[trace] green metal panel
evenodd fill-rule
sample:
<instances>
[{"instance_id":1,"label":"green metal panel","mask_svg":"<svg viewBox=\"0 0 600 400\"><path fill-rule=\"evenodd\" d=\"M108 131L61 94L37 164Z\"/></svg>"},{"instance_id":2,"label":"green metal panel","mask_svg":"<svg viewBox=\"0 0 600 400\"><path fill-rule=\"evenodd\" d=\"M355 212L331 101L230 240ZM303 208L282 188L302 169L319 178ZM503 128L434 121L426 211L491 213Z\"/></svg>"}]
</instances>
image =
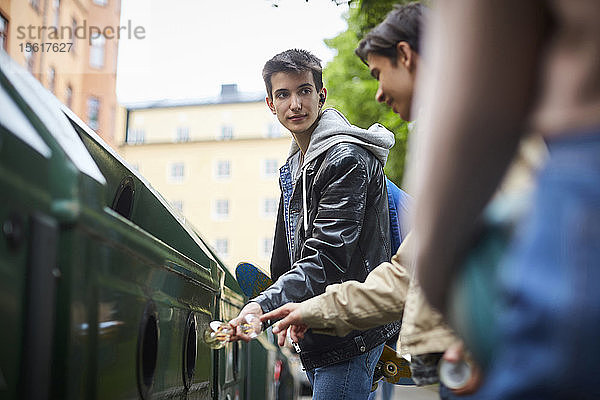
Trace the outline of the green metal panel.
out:
<instances>
[{"instance_id":1,"label":"green metal panel","mask_svg":"<svg viewBox=\"0 0 600 400\"><path fill-rule=\"evenodd\" d=\"M0 398L106 399L162 398L211 399L223 398L262 399L272 395L273 361L282 354L269 342L229 345L227 350L213 351L203 344L202 334L212 319L232 319L239 312L245 300L237 283L194 228L186 224L161 196L137 172L130 170L122 159L34 79L0 52L0 222L2 229L0 240L0 317L10 329L0 330ZM197 323L195 329L188 324L192 319ZM34 369L27 367L40 360ZM41 309L47 314L36 317Z\"/></svg>"},{"instance_id":2,"label":"green metal panel","mask_svg":"<svg viewBox=\"0 0 600 400\"><path fill-rule=\"evenodd\" d=\"M41 139L29 118L29 109L11 85L4 74L0 74L0 83L2 94L2 110L10 109L11 114L0 114L0 185L2 196L0 207L0 221L3 233L0 243L0 316L8 329L0 330L0 367L5 387L0 389L1 397L16 398L21 396L19 382L23 370L28 368L23 364L24 346L24 338L28 336L25 329L36 329L27 325L28 314L27 271L31 261L31 255L36 249L31 248L31 216L33 212L49 215L52 209L52 192L63 194L64 187L57 189L52 188L57 176L62 174L66 181L73 181L73 168L61 168L55 160L60 157ZM48 337L51 344L52 332L44 332ZM34 135L26 134L26 130L32 131ZM18 134L14 130L23 130ZM50 368L46 365L40 368Z\"/></svg>"},{"instance_id":3,"label":"green metal panel","mask_svg":"<svg viewBox=\"0 0 600 400\"><path fill-rule=\"evenodd\" d=\"M106 190L104 195L103 202L106 206L111 207L121 184L128 178L131 182L134 192L134 199L129 219L138 226L193 260L209 269L213 267L216 263L203 242L185 222L177 216L167 201L143 178L126 166L124 160L110 149L92 132L77 124L78 118L72 114L69 114L78 133L107 180Z\"/></svg>"}]
</instances>

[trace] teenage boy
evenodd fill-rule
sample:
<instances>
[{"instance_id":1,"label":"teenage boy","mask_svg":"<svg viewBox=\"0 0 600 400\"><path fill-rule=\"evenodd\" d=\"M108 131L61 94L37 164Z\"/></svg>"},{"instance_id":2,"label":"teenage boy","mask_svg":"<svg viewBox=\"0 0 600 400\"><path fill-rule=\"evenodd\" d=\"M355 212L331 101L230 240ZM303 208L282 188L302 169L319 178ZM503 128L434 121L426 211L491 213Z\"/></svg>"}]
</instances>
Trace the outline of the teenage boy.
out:
<instances>
[{"instance_id":1,"label":"teenage boy","mask_svg":"<svg viewBox=\"0 0 600 400\"><path fill-rule=\"evenodd\" d=\"M411 367L414 379L419 386L438 382L437 370L438 360L447 349L452 348L446 355L452 361L457 361L462 357L459 341L443 321L442 316L433 310L424 299L411 267L414 263L411 254L414 240L409 235L391 261L383 264L367 277L365 282L348 282L328 287L325 294L315 297L300 304L288 304L264 316L270 319L285 318L276 324L273 331L280 334L280 343L284 339L287 327L292 325L290 332L292 338L300 338L309 327L324 333L343 335L353 329L365 329L389 321L403 319L398 348L403 352L411 354ZM412 102L417 71L420 63L419 44L424 8L420 3L412 3L404 6L398 6L359 43L356 53L368 66L373 76L379 83L376 100L387 104L406 121L414 119ZM454 392L462 395L474 392L479 380L475 373L474 378L464 389ZM440 394L442 399L454 397L448 389L441 385Z\"/></svg>"},{"instance_id":2,"label":"teenage boy","mask_svg":"<svg viewBox=\"0 0 600 400\"><path fill-rule=\"evenodd\" d=\"M328 285L349 280L364 281L371 270L390 257L390 226L385 178L383 170L389 150L394 144L394 135L377 123L367 130L351 125L341 113L334 109L322 110L328 91L323 87L320 60L308 51L293 49L276 55L264 65L263 74L267 93L266 104L282 125L290 131L293 140L288 159L280 171L281 194L270 269L274 284L245 306L232 324L237 327L246 314L262 315L287 303L302 301L323 293ZM399 331L399 323L395 322L367 330L352 330L340 338L308 331L295 345L313 388L313 399L365 399L369 397L374 369L382 351L384 342ZM233 339L250 339L238 329Z\"/></svg>"}]
</instances>

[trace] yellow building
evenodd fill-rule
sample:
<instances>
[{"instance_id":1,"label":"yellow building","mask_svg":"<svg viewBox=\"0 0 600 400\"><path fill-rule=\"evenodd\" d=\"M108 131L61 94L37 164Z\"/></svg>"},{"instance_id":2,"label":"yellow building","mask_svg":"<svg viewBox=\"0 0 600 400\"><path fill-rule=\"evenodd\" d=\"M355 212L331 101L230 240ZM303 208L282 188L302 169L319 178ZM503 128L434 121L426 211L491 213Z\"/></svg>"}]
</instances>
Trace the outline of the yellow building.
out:
<instances>
[{"instance_id":1,"label":"yellow building","mask_svg":"<svg viewBox=\"0 0 600 400\"><path fill-rule=\"evenodd\" d=\"M68 106L108 142L114 145L115 117L117 112L116 91L116 68L118 48L117 32L124 34L125 30L119 30L120 16L120 0L0 0L0 48L4 49L13 59L26 68L47 88L53 92L59 100Z\"/></svg>"},{"instance_id":2,"label":"yellow building","mask_svg":"<svg viewBox=\"0 0 600 400\"><path fill-rule=\"evenodd\" d=\"M240 261L251 261L268 270L279 196L278 176L280 167L285 162L290 144L290 135L270 112L265 103L263 94L248 94L237 92L237 85L223 85L221 94L217 97L195 102L183 102L167 101L126 106L126 132L120 137L118 151L135 168L178 209L183 213L217 251L227 265L232 268Z\"/></svg>"}]
</instances>

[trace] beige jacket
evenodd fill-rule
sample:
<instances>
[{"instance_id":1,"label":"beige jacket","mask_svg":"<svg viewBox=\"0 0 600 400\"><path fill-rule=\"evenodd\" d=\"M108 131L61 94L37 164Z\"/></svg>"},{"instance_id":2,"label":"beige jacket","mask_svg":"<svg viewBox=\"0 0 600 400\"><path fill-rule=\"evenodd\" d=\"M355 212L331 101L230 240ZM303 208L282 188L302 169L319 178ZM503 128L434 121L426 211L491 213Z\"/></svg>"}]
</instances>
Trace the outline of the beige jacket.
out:
<instances>
[{"instance_id":1,"label":"beige jacket","mask_svg":"<svg viewBox=\"0 0 600 400\"><path fill-rule=\"evenodd\" d=\"M334 335L343 336L355 329L363 330L391 321L402 320L398 348L400 353L415 355L430 353L444 352L454 341L459 340L444 322L440 314L432 309L424 297L413 271L414 257L414 235L410 232L390 262L383 263L368 275L364 283L353 281L328 286L323 294L305 301L300 306L300 311L304 320L318 332ZM526 138L521 144L518 155L513 161L511 168L505 177L501 189L502 193L524 192L531 189L536 171L546 158L547 154L545 145L537 134Z\"/></svg>"},{"instance_id":2,"label":"beige jacket","mask_svg":"<svg viewBox=\"0 0 600 400\"><path fill-rule=\"evenodd\" d=\"M363 330L396 320L403 320L397 349L402 353L415 355L445 351L449 345L458 340L447 325L443 321L441 316L428 305L415 279L411 279L412 274L411 267L413 241L410 233L390 262L383 263L370 273L364 283L353 281L327 286L325 293L300 303L300 311L304 321L320 333L343 336L356 329Z\"/></svg>"}]
</instances>

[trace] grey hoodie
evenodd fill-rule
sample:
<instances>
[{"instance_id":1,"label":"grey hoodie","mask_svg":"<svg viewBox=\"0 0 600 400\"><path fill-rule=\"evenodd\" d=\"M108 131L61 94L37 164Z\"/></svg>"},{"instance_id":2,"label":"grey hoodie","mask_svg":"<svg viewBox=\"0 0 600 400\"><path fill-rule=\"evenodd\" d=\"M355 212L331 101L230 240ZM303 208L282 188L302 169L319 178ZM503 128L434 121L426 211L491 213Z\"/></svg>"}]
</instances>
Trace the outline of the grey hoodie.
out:
<instances>
[{"instance_id":1,"label":"grey hoodie","mask_svg":"<svg viewBox=\"0 0 600 400\"><path fill-rule=\"evenodd\" d=\"M308 226L306 192L306 168L313 160L333 146L339 143L355 143L368 150L385 166L390 148L395 144L395 138L393 133L380 124L376 123L365 129L352 125L341 112L332 108L328 108L323 111L317 126L312 134L308 148L301 166L303 183L303 199L304 225L305 231L308 230ZM296 159L298 153L300 149L295 141L292 141L288 159L292 158Z\"/></svg>"},{"instance_id":2,"label":"grey hoodie","mask_svg":"<svg viewBox=\"0 0 600 400\"><path fill-rule=\"evenodd\" d=\"M303 168L309 163L332 146L340 142L354 143L358 144L372 152L385 167L390 148L395 144L395 138L393 133L380 124L376 123L365 129L352 125L341 112L333 108L329 108L324 110L316 128L312 134L308 149L304 157ZM290 149L289 156L290 157L300 150L295 141L293 141Z\"/></svg>"}]
</instances>

